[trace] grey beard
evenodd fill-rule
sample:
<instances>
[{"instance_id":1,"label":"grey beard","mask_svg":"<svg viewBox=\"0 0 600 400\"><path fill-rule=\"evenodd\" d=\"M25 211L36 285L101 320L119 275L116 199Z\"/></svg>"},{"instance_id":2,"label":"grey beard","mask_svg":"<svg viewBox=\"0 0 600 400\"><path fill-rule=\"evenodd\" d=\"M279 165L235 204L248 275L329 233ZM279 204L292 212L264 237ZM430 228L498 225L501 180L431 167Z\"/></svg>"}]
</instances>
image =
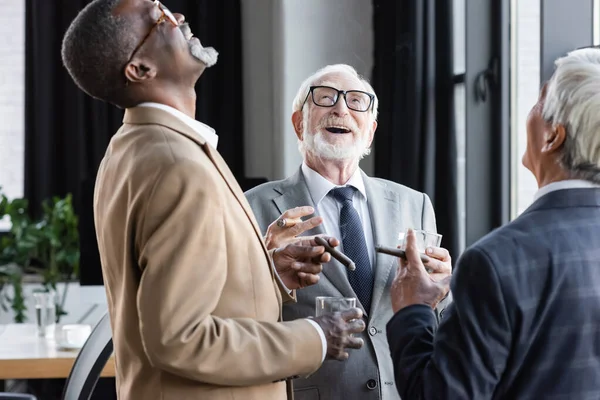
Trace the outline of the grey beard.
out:
<instances>
[{"instance_id":1,"label":"grey beard","mask_svg":"<svg viewBox=\"0 0 600 400\"><path fill-rule=\"evenodd\" d=\"M193 56L204 64L205 64L207 68L215 65L218 59L218 52L212 47L204 47L198 43L190 44L190 51Z\"/></svg>"},{"instance_id":2,"label":"grey beard","mask_svg":"<svg viewBox=\"0 0 600 400\"><path fill-rule=\"evenodd\" d=\"M298 140L298 146L300 151L304 158L306 158L306 154L310 152L317 157L326 160L348 160L355 159L359 161L366 156L370 154L370 147L367 146L366 138L362 137L358 137L353 144L344 147L326 142L321 132L317 132L316 134L310 134L305 130L303 135L304 140Z\"/></svg>"}]
</instances>

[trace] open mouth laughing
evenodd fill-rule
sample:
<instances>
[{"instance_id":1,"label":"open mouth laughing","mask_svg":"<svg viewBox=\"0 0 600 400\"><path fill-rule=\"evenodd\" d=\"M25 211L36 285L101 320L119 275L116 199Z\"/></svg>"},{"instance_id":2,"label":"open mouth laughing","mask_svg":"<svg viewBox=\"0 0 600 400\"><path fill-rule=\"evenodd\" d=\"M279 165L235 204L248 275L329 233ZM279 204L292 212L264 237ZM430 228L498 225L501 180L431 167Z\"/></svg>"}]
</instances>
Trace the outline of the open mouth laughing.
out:
<instances>
[{"instance_id":1,"label":"open mouth laughing","mask_svg":"<svg viewBox=\"0 0 600 400\"><path fill-rule=\"evenodd\" d=\"M346 134L351 132L352 131L348 128L344 126L329 126L325 128L328 132L336 134Z\"/></svg>"}]
</instances>

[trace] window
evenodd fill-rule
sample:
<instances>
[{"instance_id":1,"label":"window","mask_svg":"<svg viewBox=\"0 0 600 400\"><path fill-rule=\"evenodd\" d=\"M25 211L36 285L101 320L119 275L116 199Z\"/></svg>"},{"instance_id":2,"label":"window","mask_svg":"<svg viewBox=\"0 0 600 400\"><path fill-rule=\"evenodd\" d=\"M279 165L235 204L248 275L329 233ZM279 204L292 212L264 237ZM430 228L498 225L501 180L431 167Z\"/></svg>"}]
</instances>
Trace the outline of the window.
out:
<instances>
[{"instance_id":1,"label":"window","mask_svg":"<svg viewBox=\"0 0 600 400\"><path fill-rule=\"evenodd\" d=\"M453 51L455 83L454 88L455 114L455 124L457 147L457 194L459 218L458 217L459 249L459 254L465 249L466 236L466 127L465 123L466 109L466 98L464 78L465 70L466 41L465 0L455 0L453 3Z\"/></svg>"},{"instance_id":2,"label":"window","mask_svg":"<svg viewBox=\"0 0 600 400\"><path fill-rule=\"evenodd\" d=\"M511 213L513 218L520 214L530 205L537 190L537 184L532 174L521 165L521 158L526 148L527 139L526 128L527 115L537 99L541 81L548 79L554 68L555 59L576 48L600 43L600 0L581 0L566 2L559 0L511 0L511 28L512 60L511 85L511 124L512 208Z\"/></svg>"},{"instance_id":3,"label":"window","mask_svg":"<svg viewBox=\"0 0 600 400\"><path fill-rule=\"evenodd\" d=\"M24 189L24 127L25 75L25 1L5 0L0 0L0 121L3 121L0 125L0 185L3 191L9 198L22 197ZM9 226L7 221L0 221L0 231L8 230Z\"/></svg>"},{"instance_id":4,"label":"window","mask_svg":"<svg viewBox=\"0 0 600 400\"><path fill-rule=\"evenodd\" d=\"M511 163L512 201L511 212L513 218L519 215L532 203L533 197L537 189L537 183L532 173L522 165L521 159L527 145L526 122L530 110L537 100L540 86L540 0L511 0L511 56L512 61L511 72Z\"/></svg>"},{"instance_id":5,"label":"window","mask_svg":"<svg viewBox=\"0 0 600 400\"><path fill-rule=\"evenodd\" d=\"M600 45L600 0L593 0L593 44L597 46L598 45Z\"/></svg>"}]
</instances>

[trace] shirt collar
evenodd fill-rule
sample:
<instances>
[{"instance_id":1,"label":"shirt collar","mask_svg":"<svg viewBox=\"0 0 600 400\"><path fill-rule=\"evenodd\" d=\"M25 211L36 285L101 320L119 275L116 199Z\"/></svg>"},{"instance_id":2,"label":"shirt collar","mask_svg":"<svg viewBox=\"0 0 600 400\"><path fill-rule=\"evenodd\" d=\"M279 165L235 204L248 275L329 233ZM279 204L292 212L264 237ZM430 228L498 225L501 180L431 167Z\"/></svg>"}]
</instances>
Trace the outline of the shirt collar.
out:
<instances>
[{"instance_id":1,"label":"shirt collar","mask_svg":"<svg viewBox=\"0 0 600 400\"><path fill-rule=\"evenodd\" d=\"M301 168L309 191L314 202L317 207L324 197L333 189L337 187L348 186L353 186L361 193L365 200L367 199L365 187L360 168L358 168L346 183L347 184L341 186L334 184L312 169L303 162Z\"/></svg>"},{"instance_id":2,"label":"shirt collar","mask_svg":"<svg viewBox=\"0 0 600 400\"><path fill-rule=\"evenodd\" d=\"M138 104L137 107L148 107L157 108L165 111L177 118L195 131L214 148L216 148L218 143L218 135L216 134L214 129L207 125L190 117L182 112L170 106L153 102L143 102L145 103Z\"/></svg>"},{"instance_id":3,"label":"shirt collar","mask_svg":"<svg viewBox=\"0 0 600 400\"><path fill-rule=\"evenodd\" d=\"M540 188L535 194L533 200L534 201L538 200L541 197L551 192L559 190L581 188L596 188L600 187L600 185L593 183L589 181L583 180L571 179L573 180L564 180L550 183Z\"/></svg>"}]
</instances>

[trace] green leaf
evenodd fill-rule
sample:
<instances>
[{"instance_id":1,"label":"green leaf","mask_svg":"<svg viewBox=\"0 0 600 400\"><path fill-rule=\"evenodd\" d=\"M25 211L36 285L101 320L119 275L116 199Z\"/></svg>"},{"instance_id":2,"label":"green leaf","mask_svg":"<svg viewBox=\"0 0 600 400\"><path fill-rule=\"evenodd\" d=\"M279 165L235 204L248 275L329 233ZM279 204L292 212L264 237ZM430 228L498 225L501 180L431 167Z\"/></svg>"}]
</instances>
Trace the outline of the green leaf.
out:
<instances>
[{"instance_id":1,"label":"green leaf","mask_svg":"<svg viewBox=\"0 0 600 400\"><path fill-rule=\"evenodd\" d=\"M79 250L78 218L74 211L71 193L62 198L57 196L42 202L42 215L37 219L32 219L29 213L28 200L23 198L8 199L2 192L0 187L0 218L5 216L10 220L11 228L7 235L0 239L0 305L4 305L8 302L15 313L15 321L24 321L26 308L21 285L22 277L25 271L42 275L45 287L56 288L58 282L65 281L78 276L80 255ZM15 293L14 297L9 299L1 296L3 287L8 284L12 285ZM63 294L63 301L66 294L66 290Z\"/></svg>"}]
</instances>

